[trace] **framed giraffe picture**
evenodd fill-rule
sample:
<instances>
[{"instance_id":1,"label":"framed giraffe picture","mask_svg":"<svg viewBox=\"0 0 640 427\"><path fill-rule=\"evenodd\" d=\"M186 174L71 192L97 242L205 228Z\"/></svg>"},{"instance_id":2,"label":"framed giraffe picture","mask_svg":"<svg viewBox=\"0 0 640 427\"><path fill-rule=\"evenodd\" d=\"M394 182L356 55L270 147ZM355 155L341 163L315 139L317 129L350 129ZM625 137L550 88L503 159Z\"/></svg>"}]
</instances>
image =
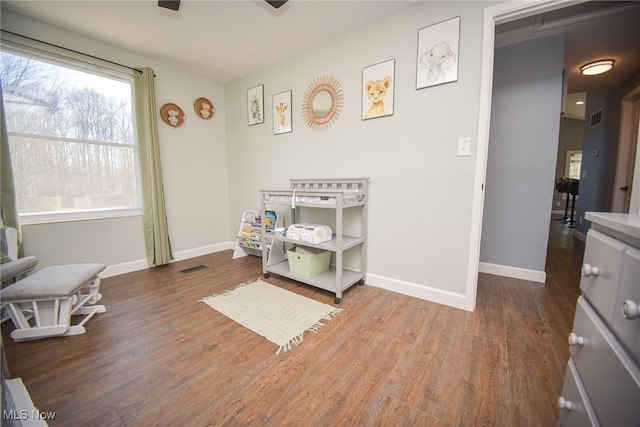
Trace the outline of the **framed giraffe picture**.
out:
<instances>
[{"instance_id":1,"label":"framed giraffe picture","mask_svg":"<svg viewBox=\"0 0 640 427\"><path fill-rule=\"evenodd\" d=\"M275 135L292 132L292 115L291 111L292 109L291 105L292 101L292 90L273 95L273 130Z\"/></svg>"},{"instance_id":2,"label":"framed giraffe picture","mask_svg":"<svg viewBox=\"0 0 640 427\"><path fill-rule=\"evenodd\" d=\"M264 85L259 85L252 88L248 89L247 93L248 113L248 122L249 126L264 123Z\"/></svg>"}]
</instances>

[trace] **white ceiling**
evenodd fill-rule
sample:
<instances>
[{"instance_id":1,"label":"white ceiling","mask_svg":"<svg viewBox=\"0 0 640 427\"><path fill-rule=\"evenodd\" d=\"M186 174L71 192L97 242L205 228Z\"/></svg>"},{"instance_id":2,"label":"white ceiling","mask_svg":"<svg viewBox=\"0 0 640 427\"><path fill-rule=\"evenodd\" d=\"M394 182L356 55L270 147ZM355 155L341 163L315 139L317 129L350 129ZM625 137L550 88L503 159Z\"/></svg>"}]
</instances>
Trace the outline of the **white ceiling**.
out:
<instances>
[{"instance_id":1,"label":"white ceiling","mask_svg":"<svg viewBox=\"0 0 640 427\"><path fill-rule=\"evenodd\" d=\"M578 119L584 119L585 110L586 92L604 91L617 87L640 71L640 3L636 1L592 1L578 3L569 7L503 24L496 27L496 47L554 34L565 34L565 51L564 66L568 81L567 96L564 117ZM610 72L596 76L582 76L579 69L584 64L599 59L615 59L615 66ZM579 100L583 104L576 104Z\"/></svg>"},{"instance_id":2,"label":"white ceiling","mask_svg":"<svg viewBox=\"0 0 640 427\"><path fill-rule=\"evenodd\" d=\"M414 1L333 1L291 0L277 10L262 0L230 0L224 1L182 0L180 8L177 12L156 6L157 0L124 1L120 0L74 1L11 1L1 0L1 7L128 49L213 79L220 83L226 84L360 27L374 22L420 2Z\"/></svg>"},{"instance_id":3,"label":"white ceiling","mask_svg":"<svg viewBox=\"0 0 640 427\"><path fill-rule=\"evenodd\" d=\"M371 25L388 15L425 1L376 0L372 1L354 0L290 0L277 10L262 0L182 0L179 12L157 7L157 0L12 1L2 0L1 7L78 32L177 66L226 84L365 25ZM573 6L498 26L496 32L496 46L557 33L565 33L565 68L569 73L569 93L604 90L615 87L640 70L640 2L593 1L586 3L575 2ZM586 77L580 75L579 67L589 61L605 57L617 60L614 69L602 76Z\"/></svg>"},{"instance_id":4,"label":"white ceiling","mask_svg":"<svg viewBox=\"0 0 640 427\"><path fill-rule=\"evenodd\" d=\"M640 70L640 1L591 1L539 15L514 21L496 27L496 47L530 39L563 33L565 37L565 51L564 68L568 71L569 93L607 90L618 86ZM582 76L579 69L584 64L599 59L612 59L616 61L613 70L598 76Z\"/></svg>"}]
</instances>

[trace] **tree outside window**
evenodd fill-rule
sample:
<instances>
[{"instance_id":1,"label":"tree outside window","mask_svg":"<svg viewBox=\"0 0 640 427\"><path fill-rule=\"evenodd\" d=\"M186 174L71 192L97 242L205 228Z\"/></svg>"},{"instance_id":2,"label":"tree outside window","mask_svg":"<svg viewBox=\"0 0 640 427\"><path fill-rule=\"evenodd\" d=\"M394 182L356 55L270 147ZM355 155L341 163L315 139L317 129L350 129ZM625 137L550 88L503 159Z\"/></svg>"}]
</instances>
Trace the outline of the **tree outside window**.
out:
<instances>
[{"instance_id":1,"label":"tree outside window","mask_svg":"<svg viewBox=\"0 0 640 427\"><path fill-rule=\"evenodd\" d=\"M0 71L16 190L18 210L23 220L34 216L79 215L93 213L107 214L140 208L137 163L137 149L132 109L132 81L123 76L119 79L67 66L2 50L0 54L1 66Z\"/></svg>"}]
</instances>

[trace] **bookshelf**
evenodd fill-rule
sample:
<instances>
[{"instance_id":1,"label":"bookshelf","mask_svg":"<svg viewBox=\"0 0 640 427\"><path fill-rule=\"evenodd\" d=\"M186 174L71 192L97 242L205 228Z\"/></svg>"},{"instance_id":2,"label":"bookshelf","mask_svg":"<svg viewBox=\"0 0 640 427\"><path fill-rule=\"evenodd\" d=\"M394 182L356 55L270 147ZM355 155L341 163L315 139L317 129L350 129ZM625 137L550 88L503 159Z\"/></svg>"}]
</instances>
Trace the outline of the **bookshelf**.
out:
<instances>
[{"instance_id":1,"label":"bookshelf","mask_svg":"<svg viewBox=\"0 0 640 427\"><path fill-rule=\"evenodd\" d=\"M249 255L261 257L263 252L262 241L262 218L259 210L245 210L242 215L232 258L234 259ZM269 210L265 212L265 225L266 235L271 234L276 226L281 221L275 211ZM269 239L266 244L267 246L267 252L270 248L271 243Z\"/></svg>"}]
</instances>

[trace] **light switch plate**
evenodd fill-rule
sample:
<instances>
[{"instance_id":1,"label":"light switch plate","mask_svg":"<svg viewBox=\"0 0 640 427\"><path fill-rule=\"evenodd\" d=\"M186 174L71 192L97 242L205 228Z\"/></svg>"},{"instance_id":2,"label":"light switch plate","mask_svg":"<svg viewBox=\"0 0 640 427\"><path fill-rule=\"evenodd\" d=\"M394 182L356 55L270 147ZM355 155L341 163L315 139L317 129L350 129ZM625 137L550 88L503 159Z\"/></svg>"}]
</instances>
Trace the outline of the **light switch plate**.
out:
<instances>
[{"instance_id":1,"label":"light switch plate","mask_svg":"<svg viewBox=\"0 0 640 427\"><path fill-rule=\"evenodd\" d=\"M457 156L470 156L470 151L471 139L469 138L458 138L458 143Z\"/></svg>"}]
</instances>

